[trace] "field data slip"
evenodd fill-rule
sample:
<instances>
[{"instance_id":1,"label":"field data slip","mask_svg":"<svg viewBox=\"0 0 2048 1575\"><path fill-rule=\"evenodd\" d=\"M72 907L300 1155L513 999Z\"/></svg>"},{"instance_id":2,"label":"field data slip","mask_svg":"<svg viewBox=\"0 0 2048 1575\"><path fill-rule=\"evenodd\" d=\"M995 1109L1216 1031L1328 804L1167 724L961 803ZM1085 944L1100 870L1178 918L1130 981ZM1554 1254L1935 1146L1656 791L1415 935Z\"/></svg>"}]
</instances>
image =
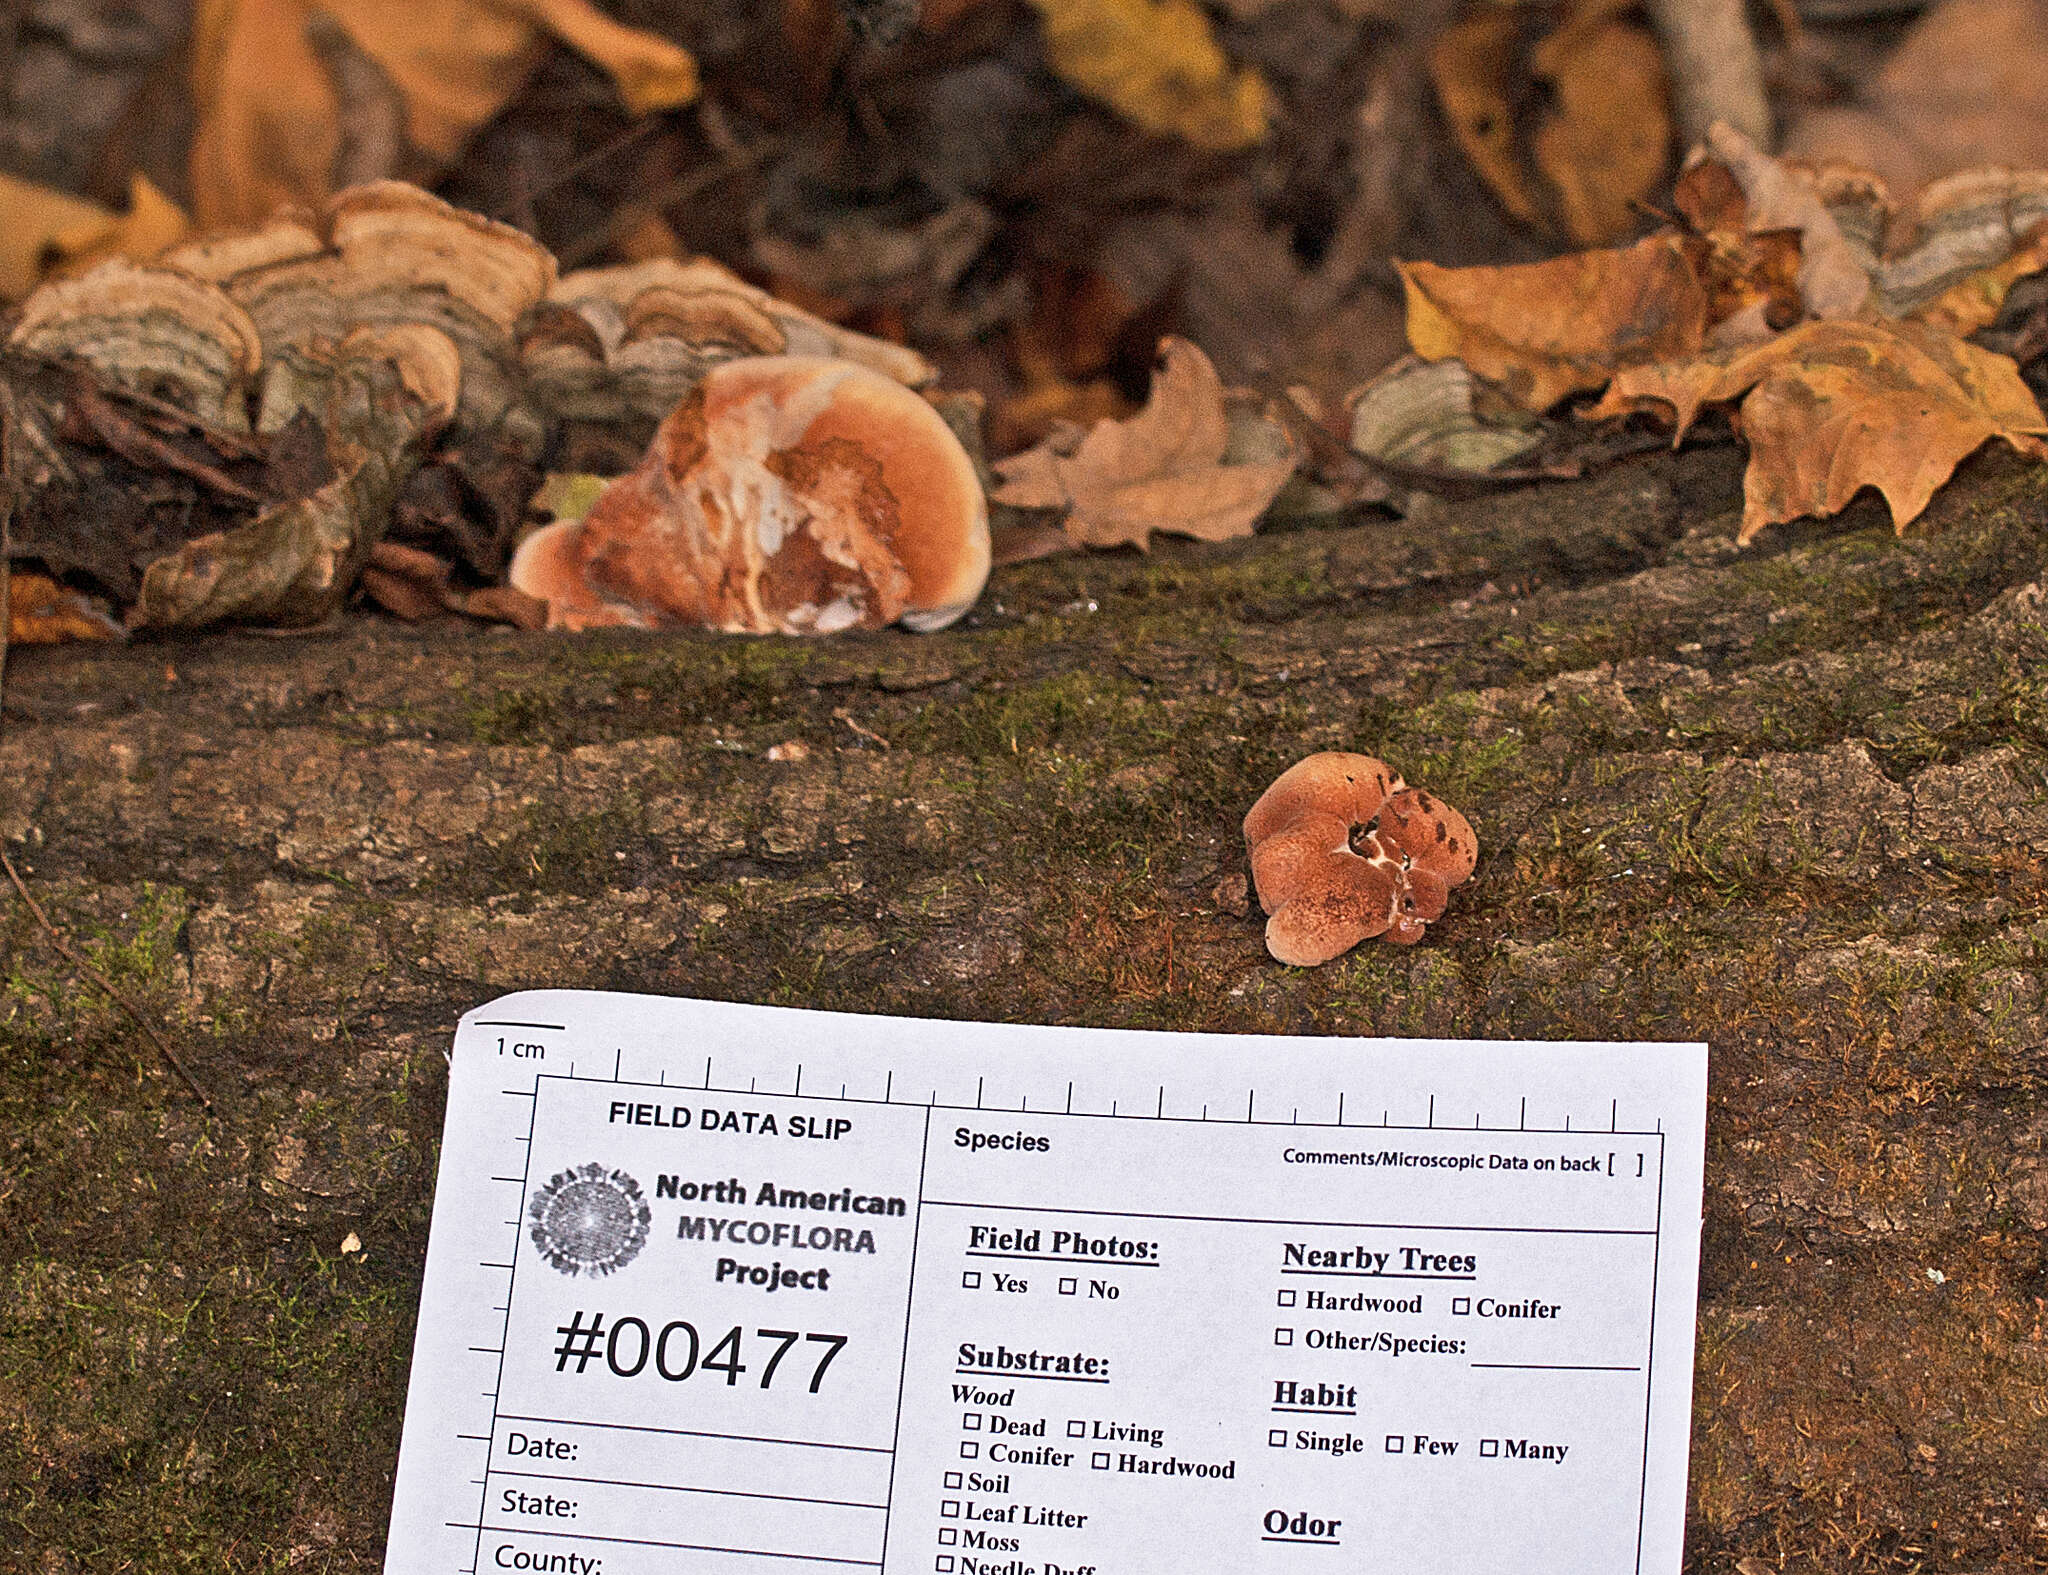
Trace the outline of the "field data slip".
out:
<instances>
[{"instance_id":1,"label":"field data slip","mask_svg":"<svg viewBox=\"0 0 2048 1575\"><path fill-rule=\"evenodd\" d=\"M1703 1162L1706 1047L1240 1037L895 1019L611 994L531 991L478 1008L459 1025L386 1567L390 1575L762 1575L763 1571L962 1575L1179 1575L1208 1571L1673 1574L1681 1559Z\"/></svg>"}]
</instances>

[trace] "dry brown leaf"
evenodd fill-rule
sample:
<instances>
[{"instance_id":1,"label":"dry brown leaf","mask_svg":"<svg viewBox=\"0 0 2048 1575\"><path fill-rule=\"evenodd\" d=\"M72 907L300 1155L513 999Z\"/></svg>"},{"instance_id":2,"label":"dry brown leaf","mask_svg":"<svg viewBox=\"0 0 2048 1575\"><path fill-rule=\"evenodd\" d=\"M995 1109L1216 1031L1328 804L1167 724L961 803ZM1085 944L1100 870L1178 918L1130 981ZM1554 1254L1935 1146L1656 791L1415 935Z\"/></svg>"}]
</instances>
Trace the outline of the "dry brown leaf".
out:
<instances>
[{"instance_id":1,"label":"dry brown leaf","mask_svg":"<svg viewBox=\"0 0 2048 1575\"><path fill-rule=\"evenodd\" d=\"M1215 38L1205 14L1192 0L1031 0L1042 18L1048 63L1069 84L1117 111L1147 133L1178 137L1204 150L1235 151L1263 141L1269 130L1274 99L1263 77L1252 68L1233 68Z\"/></svg>"},{"instance_id":2,"label":"dry brown leaf","mask_svg":"<svg viewBox=\"0 0 2048 1575\"><path fill-rule=\"evenodd\" d=\"M10 575L6 640L9 645L53 644L80 641L119 640L125 635L121 625L110 617L97 601L39 573L16 571Z\"/></svg>"},{"instance_id":3,"label":"dry brown leaf","mask_svg":"<svg viewBox=\"0 0 2048 1575\"><path fill-rule=\"evenodd\" d=\"M1147 546L1154 530L1214 541L1245 536L1295 470L1296 457L1255 459L1233 464L1227 457L1231 434L1223 386L1207 356L1188 340L1166 339L1145 408L1126 421L1101 420L1077 443L1061 434L994 467L1000 480L991 501L1022 508L1066 508L1065 532L1076 544L1095 547Z\"/></svg>"},{"instance_id":4,"label":"dry brown leaf","mask_svg":"<svg viewBox=\"0 0 2048 1575\"><path fill-rule=\"evenodd\" d=\"M1813 173L1769 156L1726 122L1716 122L1708 134L1708 146L1740 183L1748 203L1747 224L1756 231L1795 229L1801 237L1800 292L1811 315L1828 319L1853 317L1863 310L1872 292L1868 261L1845 236Z\"/></svg>"},{"instance_id":5,"label":"dry brown leaf","mask_svg":"<svg viewBox=\"0 0 2048 1575\"><path fill-rule=\"evenodd\" d=\"M1535 74L1552 86L1556 110L1533 134L1531 149L1535 166L1556 189L1566 230L1580 246L1607 245L1636 229L1639 209L1664 175L1672 129L1662 51L1643 27L1596 14L1567 24L1538 44L1531 59Z\"/></svg>"},{"instance_id":6,"label":"dry brown leaf","mask_svg":"<svg viewBox=\"0 0 2048 1575\"><path fill-rule=\"evenodd\" d=\"M1704 404L1740 400L1739 420L1750 451L1740 541L1747 542L1767 525L1839 512L1866 485L1884 494L1899 532L1918 515L1960 461L1994 437L2038 455L2048 425L2012 361L1915 322L1808 321L1762 346L1621 372L1589 417L1604 417L1662 405L1672 410L1681 436Z\"/></svg>"},{"instance_id":7,"label":"dry brown leaf","mask_svg":"<svg viewBox=\"0 0 2048 1575\"><path fill-rule=\"evenodd\" d=\"M1620 368L1691 355L1700 349L1707 319L1707 292L1687 260L1683 237L1663 233L1626 248L1581 252L1540 263L1497 268L1448 269L1422 262L1398 264L1406 287L1408 338L1414 351L1428 361L1457 357L1531 411L1541 412L1573 392L1598 389Z\"/></svg>"},{"instance_id":8,"label":"dry brown leaf","mask_svg":"<svg viewBox=\"0 0 2048 1575\"><path fill-rule=\"evenodd\" d=\"M1429 50L1428 67L1440 107L1461 150L1510 215L1526 223L1541 223L1541 207L1517 146L1511 87L1520 64L1521 22L1513 10L1503 7L1481 9L1445 31Z\"/></svg>"},{"instance_id":9,"label":"dry brown leaf","mask_svg":"<svg viewBox=\"0 0 2048 1575\"><path fill-rule=\"evenodd\" d=\"M517 92L553 38L579 51L611 74L628 109L640 114L691 102L699 87L694 59L657 35L614 22L585 0L203 0L192 29L193 87L198 116L189 160L195 214L203 228L259 221L283 205L316 205L331 192L344 140L342 99L308 32L322 13L396 86L407 107L406 139L420 155L444 163Z\"/></svg>"}]
</instances>

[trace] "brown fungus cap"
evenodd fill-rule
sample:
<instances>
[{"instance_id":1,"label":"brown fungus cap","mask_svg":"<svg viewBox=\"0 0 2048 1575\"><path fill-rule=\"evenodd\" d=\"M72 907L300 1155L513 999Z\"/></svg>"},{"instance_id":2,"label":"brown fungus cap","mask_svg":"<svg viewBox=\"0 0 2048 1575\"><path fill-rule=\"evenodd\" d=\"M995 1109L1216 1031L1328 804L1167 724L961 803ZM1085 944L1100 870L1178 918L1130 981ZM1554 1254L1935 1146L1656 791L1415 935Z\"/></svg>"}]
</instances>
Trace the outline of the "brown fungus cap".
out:
<instances>
[{"instance_id":1,"label":"brown fungus cap","mask_svg":"<svg viewBox=\"0 0 2048 1575\"><path fill-rule=\"evenodd\" d=\"M879 373L845 360L786 356L742 358L713 368L663 423L639 468L611 483L584 520L546 527L524 542L511 569L512 586L548 602L550 628L697 624L733 632L827 633L900 621L921 631L940 628L961 616L978 597L990 567L986 506L971 460L924 398Z\"/></svg>"},{"instance_id":2,"label":"brown fungus cap","mask_svg":"<svg viewBox=\"0 0 2048 1575\"><path fill-rule=\"evenodd\" d=\"M1327 962L1368 938L1382 937L1397 944L1413 944L1445 909L1449 890L1472 873L1477 853L1476 839L1464 817L1438 797L1406 786L1397 772L1373 756L1327 751L1304 759L1275 780L1246 816L1244 828L1258 899L1270 916L1266 932L1269 951L1281 962L1308 967Z\"/></svg>"}]
</instances>

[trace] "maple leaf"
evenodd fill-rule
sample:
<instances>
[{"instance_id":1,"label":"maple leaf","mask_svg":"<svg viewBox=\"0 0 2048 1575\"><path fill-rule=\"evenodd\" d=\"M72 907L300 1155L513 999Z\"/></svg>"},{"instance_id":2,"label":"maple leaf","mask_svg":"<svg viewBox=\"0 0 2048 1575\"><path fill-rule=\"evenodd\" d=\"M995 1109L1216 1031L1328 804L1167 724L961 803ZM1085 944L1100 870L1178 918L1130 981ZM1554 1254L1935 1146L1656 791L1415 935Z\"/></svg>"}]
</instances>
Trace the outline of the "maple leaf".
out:
<instances>
[{"instance_id":1,"label":"maple leaf","mask_svg":"<svg viewBox=\"0 0 2048 1575\"><path fill-rule=\"evenodd\" d=\"M1624 248L1587 251L1527 265L1453 269L1422 262L1398 263L1406 291L1407 331L1412 350L1428 361L1457 357L1528 410L1540 413L1571 393L1601 388L1619 369L1693 354L1702 346L1707 314L1707 291L1687 259L1685 238L1665 232Z\"/></svg>"},{"instance_id":2,"label":"maple leaf","mask_svg":"<svg viewBox=\"0 0 2048 1575\"><path fill-rule=\"evenodd\" d=\"M1740 400L1739 421L1750 450L1740 542L1750 541L1765 525L1837 513L1866 485L1883 493L1899 533L1918 515L1961 460L1995 437L2040 458L2048 426L2012 360L1913 321L1808 321L1763 345L1622 371L1587 417L1596 419L1665 405L1675 414L1676 436L1682 436L1706 403Z\"/></svg>"},{"instance_id":3,"label":"maple leaf","mask_svg":"<svg viewBox=\"0 0 2048 1575\"><path fill-rule=\"evenodd\" d=\"M995 466L1001 484L990 495L994 502L1025 508L1067 508L1064 529L1074 544L1091 547L1148 546L1153 531L1167 531L1209 541L1245 536L1295 470L1296 457L1231 460L1231 433L1223 385L1206 355L1190 341L1167 337L1145 408L1126 421L1101 420L1076 442L1071 428Z\"/></svg>"}]
</instances>

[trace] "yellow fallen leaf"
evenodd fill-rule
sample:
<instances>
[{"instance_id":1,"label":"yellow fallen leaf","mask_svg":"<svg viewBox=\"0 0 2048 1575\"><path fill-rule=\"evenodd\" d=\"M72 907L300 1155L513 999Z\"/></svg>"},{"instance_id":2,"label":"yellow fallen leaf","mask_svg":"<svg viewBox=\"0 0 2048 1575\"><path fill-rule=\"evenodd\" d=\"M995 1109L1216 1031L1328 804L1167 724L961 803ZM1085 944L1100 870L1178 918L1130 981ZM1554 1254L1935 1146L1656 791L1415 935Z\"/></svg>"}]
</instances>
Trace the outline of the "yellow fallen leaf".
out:
<instances>
[{"instance_id":1,"label":"yellow fallen leaf","mask_svg":"<svg viewBox=\"0 0 2048 1575\"><path fill-rule=\"evenodd\" d=\"M59 261L53 271L62 274L81 273L113 256L138 261L150 260L190 236L191 224L183 209L139 172L130 175L130 207L124 215L109 215L99 223L77 225L52 237L52 247Z\"/></svg>"},{"instance_id":2,"label":"yellow fallen leaf","mask_svg":"<svg viewBox=\"0 0 2048 1575\"><path fill-rule=\"evenodd\" d=\"M9 578L7 642L12 645L51 644L79 641L119 640L125 631L92 599L44 575L16 570Z\"/></svg>"},{"instance_id":3,"label":"yellow fallen leaf","mask_svg":"<svg viewBox=\"0 0 2048 1575\"><path fill-rule=\"evenodd\" d=\"M195 215L204 229L260 221L282 205L315 205L328 195L343 136L344 105L307 32L318 12L333 20L404 98L410 146L428 159L445 162L517 92L553 37L580 51L612 76L627 107L637 114L687 104L698 94L697 68L691 54L657 35L613 21L584 0L226 0L201 0L193 27L193 86L198 119L189 158Z\"/></svg>"},{"instance_id":4,"label":"yellow fallen leaf","mask_svg":"<svg viewBox=\"0 0 2048 1575\"><path fill-rule=\"evenodd\" d=\"M130 212L120 215L98 203L11 176L0 175L0 296L23 298L53 270L76 273L113 255L144 261L186 237L190 225L182 211L141 174L132 175Z\"/></svg>"},{"instance_id":5,"label":"yellow fallen leaf","mask_svg":"<svg viewBox=\"0 0 2048 1575\"><path fill-rule=\"evenodd\" d=\"M1618 369L1691 355L1703 342L1707 305L1706 290L1687 260L1683 237L1665 232L1626 248L1581 252L1529 265L1451 269L1421 262L1397 264L1405 284L1409 345L1427 361L1455 357L1499 385L1524 408L1539 413L1573 392L1601 388Z\"/></svg>"},{"instance_id":6,"label":"yellow fallen leaf","mask_svg":"<svg viewBox=\"0 0 2048 1575\"><path fill-rule=\"evenodd\" d=\"M1766 525L1839 512L1866 485L1883 493L1898 531L1919 515L1959 462L1994 437L2037 456L2048 424L2012 361L1918 322L1828 320L1806 322L1760 346L1620 372L1591 416L1597 418L1666 405L1681 436L1704 404L1740 400L1739 421L1750 450L1740 540L1746 542Z\"/></svg>"},{"instance_id":7,"label":"yellow fallen leaf","mask_svg":"<svg viewBox=\"0 0 2048 1575\"><path fill-rule=\"evenodd\" d=\"M1273 99L1264 78L1252 68L1233 69L1215 38L1205 14L1190 0L1031 0L1043 20L1048 61L1063 79L1152 134L1176 136L1200 148L1230 152L1254 145L1268 135Z\"/></svg>"}]
</instances>

